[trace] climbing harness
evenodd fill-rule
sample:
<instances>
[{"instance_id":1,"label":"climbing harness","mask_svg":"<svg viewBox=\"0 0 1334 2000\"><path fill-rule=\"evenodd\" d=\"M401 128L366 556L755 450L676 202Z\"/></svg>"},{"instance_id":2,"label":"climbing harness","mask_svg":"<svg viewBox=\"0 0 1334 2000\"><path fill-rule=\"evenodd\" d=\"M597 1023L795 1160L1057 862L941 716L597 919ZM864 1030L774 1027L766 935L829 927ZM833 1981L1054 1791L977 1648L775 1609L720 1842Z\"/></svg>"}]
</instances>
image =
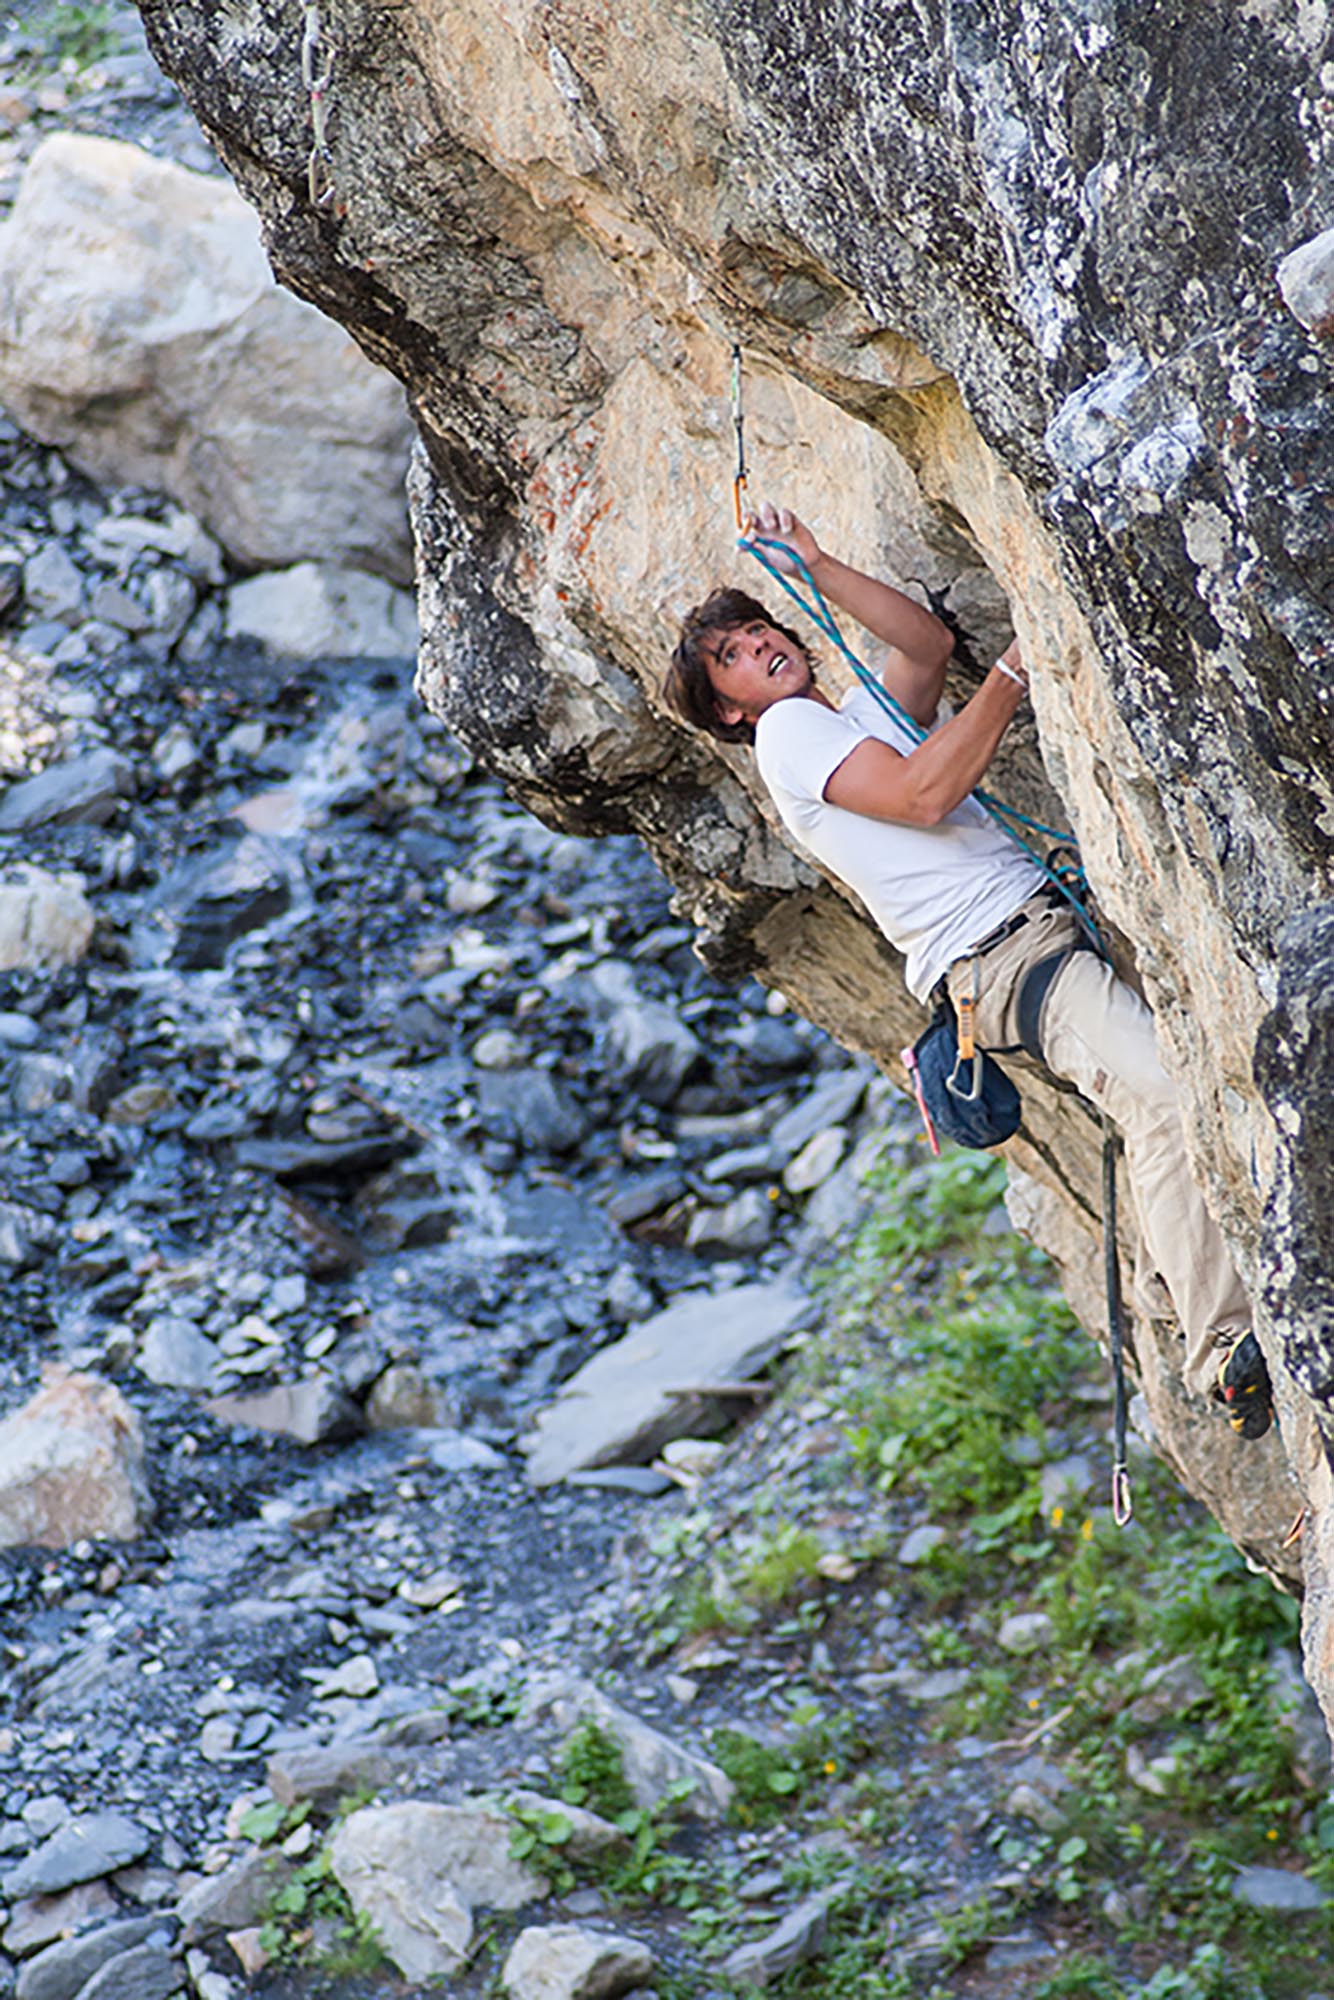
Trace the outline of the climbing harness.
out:
<instances>
[{"instance_id":1,"label":"climbing harness","mask_svg":"<svg viewBox=\"0 0 1334 2000\"><path fill-rule=\"evenodd\" d=\"M938 1131L962 1145L983 1148L999 1144L1019 1126L1018 1093L998 1065L974 1043L974 999L960 1002L957 1039L947 1003L903 1058L933 1152L939 1154ZM747 477L742 386L743 357L740 342L732 342L732 414L737 454L733 493L739 544L801 609L851 666L859 682L916 744L924 741L928 733L848 646L817 583L795 549L780 539L745 533ZM1122 1528L1133 1518L1133 1504L1126 1452L1128 1401L1124 1361L1125 1338L1116 1234L1116 1132L1104 1118L1102 1177L1104 1260L1109 1349L1114 1383L1112 1514ZM1046 826L977 787L972 794L1002 832L1021 849L1070 908L1089 947L1110 964L1110 952L1086 904L1087 884L1073 834ZM1021 1006L1024 1045L1041 1060L1035 1029L1042 1001L1069 952L1061 952L1031 968ZM805 592L797 587L775 560L779 551L794 567ZM1054 843L1044 857L1025 836L1025 832ZM971 1082L963 1080L971 1063Z\"/></svg>"},{"instance_id":2,"label":"climbing harness","mask_svg":"<svg viewBox=\"0 0 1334 2000\"><path fill-rule=\"evenodd\" d=\"M334 43L323 41L323 25L319 5L309 4L305 7L301 57L302 84L309 97L312 143L307 164L307 184L311 204L316 207L328 207L334 196L333 158L327 138L328 96L337 51Z\"/></svg>"}]
</instances>

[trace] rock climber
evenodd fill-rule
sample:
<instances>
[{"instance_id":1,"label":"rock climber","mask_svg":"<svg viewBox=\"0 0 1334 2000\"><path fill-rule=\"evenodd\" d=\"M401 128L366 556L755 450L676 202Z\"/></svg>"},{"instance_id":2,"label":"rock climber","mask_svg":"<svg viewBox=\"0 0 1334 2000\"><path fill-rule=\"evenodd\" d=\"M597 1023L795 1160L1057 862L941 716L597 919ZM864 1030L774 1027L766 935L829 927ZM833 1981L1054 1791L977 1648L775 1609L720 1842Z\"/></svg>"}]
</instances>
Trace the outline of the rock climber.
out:
<instances>
[{"instance_id":1,"label":"rock climber","mask_svg":"<svg viewBox=\"0 0 1334 2000\"><path fill-rule=\"evenodd\" d=\"M1087 948L1069 904L972 797L1027 693L1028 678L1015 640L953 714L941 702L954 637L942 621L902 592L827 555L797 515L765 503L745 520L744 538L762 537L765 554L785 574L807 573L822 594L886 646L882 683L928 734L919 742L859 684L837 706L818 685L813 652L757 600L739 589L719 589L685 617L663 692L674 713L723 742L752 744L762 778L787 829L806 850L858 894L887 938L906 958L906 985L919 1000L973 998L977 1045L1010 1055L1021 1047L1020 1014L1028 979L1046 984L1026 997L1046 1068L1110 1116L1122 1135L1135 1214L1150 1261L1166 1284L1184 1335L1186 1385L1220 1403L1234 1431L1248 1439L1264 1436L1274 1417L1270 1379L1250 1322L1249 1303L1188 1166L1176 1093L1158 1058L1151 1012L1099 954Z\"/></svg>"}]
</instances>

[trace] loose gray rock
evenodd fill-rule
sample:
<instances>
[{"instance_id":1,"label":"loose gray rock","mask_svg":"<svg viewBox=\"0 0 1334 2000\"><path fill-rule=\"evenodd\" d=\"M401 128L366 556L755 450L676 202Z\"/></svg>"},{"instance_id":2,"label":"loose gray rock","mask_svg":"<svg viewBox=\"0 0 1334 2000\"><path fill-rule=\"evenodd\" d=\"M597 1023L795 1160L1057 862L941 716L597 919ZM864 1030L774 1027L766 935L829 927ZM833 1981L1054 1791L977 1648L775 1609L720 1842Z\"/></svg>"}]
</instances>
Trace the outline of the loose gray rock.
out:
<instances>
[{"instance_id":1,"label":"loose gray rock","mask_svg":"<svg viewBox=\"0 0 1334 2000\"><path fill-rule=\"evenodd\" d=\"M834 1890L807 1899L798 1905L764 1938L737 1948L721 1963L723 1975L735 1982L763 1988L799 1963L816 1956L822 1946Z\"/></svg>"},{"instance_id":2,"label":"loose gray rock","mask_svg":"<svg viewBox=\"0 0 1334 2000\"><path fill-rule=\"evenodd\" d=\"M1004 1650L1017 1654L1033 1653L1048 1642L1052 1632L1052 1624L1048 1613L1036 1612L1014 1612L1003 1620L997 1634L997 1641Z\"/></svg>"},{"instance_id":3,"label":"loose gray rock","mask_svg":"<svg viewBox=\"0 0 1334 2000\"><path fill-rule=\"evenodd\" d=\"M752 1255L764 1249L771 1240L773 1229L772 1205L760 1191L751 1187L722 1206L702 1208L691 1220L687 1232L687 1248L699 1254Z\"/></svg>"},{"instance_id":4,"label":"loose gray rock","mask_svg":"<svg viewBox=\"0 0 1334 2000\"><path fill-rule=\"evenodd\" d=\"M304 659L345 656L411 659L417 647L416 609L410 594L364 572L327 563L303 562L291 568L261 575L234 586L228 595L225 627L228 638L253 638L283 656Z\"/></svg>"},{"instance_id":5,"label":"loose gray rock","mask_svg":"<svg viewBox=\"0 0 1334 2000\"><path fill-rule=\"evenodd\" d=\"M853 1069L839 1072L826 1078L802 1098L792 1110L776 1121L768 1134L769 1143L789 1161L824 1130L843 1123L853 1114L865 1091L867 1079L860 1071Z\"/></svg>"},{"instance_id":6,"label":"loose gray rock","mask_svg":"<svg viewBox=\"0 0 1334 2000\"><path fill-rule=\"evenodd\" d=\"M358 1912L375 1924L385 1951L407 1978L422 1981L455 1972L464 1962L471 1938L474 1906L511 1910L545 1895L546 1883L508 1855L514 1822L492 1809L406 1802L354 1811L335 1834L330 1851L333 1870Z\"/></svg>"},{"instance_id":7,"label":"loose gray rock","mask_svg":"<svg viewBox=\"0 0 1334 2000\"><path fill-rule=\"evenodd\" d=\"M949 1538L946 1530L932 1524L922 1524L910 1531L901 1544L897 1553L897 1560L901 1565L912 1567L923 1563L938 1546Z\"/></svg>"},{"instance_id":8,"label":"loose gray rock","mask_svg":"<svg viewBox=\"0 0 1334 2000\"><path fill-rule=\"evenodd\" d=\"M331 1805L341 1798L364 1788L376 1792L388 1784L408 1760L369 1738L355 1738L331 1745L279 1752L268 1760L265 1777L276 1800L289 1807L306 1798L316 1805Z\"/></svg>"},{"instance_id":9,"label":"loose gray rock","mask_svg":"<svg viewBox=\"0 0 1334 2000\"><path fill-rule=\"evenodd\" d=\"M168 2000L186 1986L184 1966L163 1946L146 1943L106 1962L79 1993L78 2000Z\"/></svg>"},{"instance_id":10,"label":"loose gray rock","mask_svg":"<svg viewBox=\"0 0 1334 2000\"><path fill-rule=\"evenodd\" d=\"M647 1461L672 1437L704 1434L718 1427L717 1404L697 1395L674 1395L672 1390L748 1378L771 1360L808 1310L802 1297L783 1285L754 1284L682 1299L598 1354L569 1380L554 1403L540 1415L529 1449L529 1476L538 1486L552 1483L574 1470L588 1470L620 1460Z\"/></svg>"},{"instance_id":11,"label":"loose gray rock","mask_svg":"<svg viewBox=\"0 0 1334 2000\"><path fill-rule=\"evenodd\" d=\"M77 963L86 955L94 935L95 912L84 892L82 877L69 873L57 875L29 863L19 863L5 868L0 877L0 971L49 969Z\"/></svg>"},{"instance_id":12,"label":"loose gray rock","mask_svg":"<svg viewBox=\"0 0 1334 2000\"><path fill-rule=\"evenodd\" d=\"M1324 1909L1327 1898L1319 1886L1294 1871L1262 1865L1252 1865L1239 1869L1232 1888L1238 1899L1253 1908L1300 1913Z\"/></svg>"},{"instance_id":13,"label":"loose gray rock","mask_svg":"<svg viewBox=\"0 0 1334 2000\"><path fill-rule=\"evenodd\" d=\"M102 1877L139 1859L150 1848L151 1836L135 1821L120 1812L104 1812L70 1818L0 1880L0 1894L7 1900L49 1894Z\"/></svg>"},{"instance_id":14,"label":"loose gray rock","mask_svg":"<svg viewBox=\"0 0 1334 2000\"><path fill-rule=\"evenodd\" d=\"M27 559L23 567L23 593L28 607L39 617L66 623L76 623L83 605L83 579L80 571L63 546L53 541Z\"/></svg>"},{"instance_id":15,"label":"loose gray rock","mask_svg":"<svg viewBox=\"0 0 1334 2000\"><path fill-rule=\"evenodd\" d=\"M312 1376L253 1395L230 1395L213 1398L204 1407L219 1421L289 1436L304 1444L312 1445L355 1435L363 1428L362 1414L355 1403L326 1376Z\"/></svg>"},{"instance_id":16,"label":"loose gray rock","mask_svg":"<svg viewBox=\"0 0 1334 2000\"><path fill-rule=\"evenodd\" d=\"M201 1391L213 1387L220 1356L214 1344L188 1321L164 1314L151 1322L146 1331L137 1361L140 1372L158 1385Z\"/></svg>"},{"instance_id":17,"label":"loose gray rock","mask_svg":"<svg viewBox=\"0 0 1334 2000\"><path fill-rule=\"evenodd\" d=\"M14 2000L74 2000L86 1982L108 1961L143 1943L164 1925L161 1916L128 1919L107 1924L89 1934L64 1939L37 1954L19 1970Z\"/></svg>"},{"instance_id":18,"label":"loose gray rock","mask_svg":"<svg viewBox=\"0 0 1334 2000\"><path fill-rule=\"evenodd\" d=\"M51 1368L43 1387L24 1407L0 1424L0 1546L66 1547L85 1537L133 1538L151 1516L152 1506L146 1480L143 1441L137 1416L115 1387L92 1376Z\"/></svg>"},{"instance_id":19,"label":"loose gray rock","mask_svg":"<svg viewBox=\"0 0 1334 2000\"><path fill-rule=\"evenodd\" d=\"M681 1745L612 1700L591 1682L571 1675L547 1681L532 1691L534 1709L549 1708L559 1728L571 1733L580 1722L593 1721L617 1742L621 1751L626 1780L640 1806L657 1804L671 1786L686 1781L694 1788L682 1806L685 1811L708 1820L725 1814L732 1796L733 1784L717 1766Z\"/></svg>"},{"instance_id":20,"label":"loose gray rock","mask_svg":"<svg viewBox=\"0 0 1334 2000\"><path fill-rule=\"evenodd\" d=\"M601 1935L569 1925L528 1928L520 1932L505 1961L501 1981L512 2000L618 2000L653 1976L652 1955L635 1940L615 1935Z\"/></svg>"},{"instance_id":21,"label":"loose gray rock","mask_svg":"<svg viewBox=\"0 0 1334 2000\"><path fill-rule=\"evenodd\" d=\"M569 1096L545 1070L485 1071L478 1079L477 1098L484 1126L495 1136L540 1153L562 1154L571 1151L584 1136L587 1128L585 1117Z\"/></svg>"},{"instance_id":22,"label":"loose gray rock","mask_svg":"<svg viewBox=\"0 0 1334 2000\"><path fill-rule=\"evenodd\" d=\"M241 1855L219 1874L200 1878L182 1893L177 1908L184 1944L199 1942L228 1931L244 1929L260 1921L276 1893L287 1883L293 1871L291 1862L276 1851L255 1848Z\"/></svg>"},{"instance_id":23,"label":"loose gray rock","mask_svg":"<svg viewBox=\"0 0 1334 2000\"><path fill-rule=\"evenodd\" d=\"M99 748L55 765L32 778L9 787L0 803L0 832L17 832L47 825L104 824L133 789L132 769L127 759L109 748Z\"/></svg>"},{"instance_id":24,"label":"loose gray rock","mask_svg":"<svg viewBox=\"0 0 1334 2000\"><path fill-rule=\"evenodd\" d=\"M617 1007L608 1025L609 1056L636 1092L651 1103L665 1107L674 1100L690 1070L703 1054L699 1039L671 1007L661 1002L637 999Z\"/></svg>"}]
</instances>

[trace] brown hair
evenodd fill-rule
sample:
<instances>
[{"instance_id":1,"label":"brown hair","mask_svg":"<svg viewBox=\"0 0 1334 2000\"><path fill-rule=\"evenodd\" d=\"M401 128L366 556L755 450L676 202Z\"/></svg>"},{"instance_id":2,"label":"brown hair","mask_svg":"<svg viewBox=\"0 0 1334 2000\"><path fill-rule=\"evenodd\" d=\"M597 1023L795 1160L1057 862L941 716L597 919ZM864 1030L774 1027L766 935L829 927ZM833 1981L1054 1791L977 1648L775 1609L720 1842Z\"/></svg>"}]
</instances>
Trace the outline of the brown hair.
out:
<instances>
[{"instance_id":1,"label":"brown hair","mask_svg":"<svg viewBox=\"0 0 1334 2000\"><path fill-rule=\"evenodd\" d=\"M677 716L721 741L754 743L755 723L743 718L733 723L723 722L703 650L704 642L711 634L724 634L761 619L801 649L809 660L813 657L797 632L775 620L764 605L741 589L725 588L713 592L703 603L686 613L663 686L663 698Z\"/></svg>"}]
</instances>

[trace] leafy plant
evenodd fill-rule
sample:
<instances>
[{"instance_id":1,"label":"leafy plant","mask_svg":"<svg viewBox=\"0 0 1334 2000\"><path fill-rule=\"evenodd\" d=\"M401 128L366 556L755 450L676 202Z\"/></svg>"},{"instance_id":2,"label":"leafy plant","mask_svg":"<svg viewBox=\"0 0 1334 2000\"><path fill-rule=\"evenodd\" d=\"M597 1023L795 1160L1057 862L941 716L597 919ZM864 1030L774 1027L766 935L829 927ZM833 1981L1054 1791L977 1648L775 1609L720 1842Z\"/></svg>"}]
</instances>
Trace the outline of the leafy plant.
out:
<instances>
[{"instance_id":1,"label":"leafy plant","mask_svg":"<svg viewBox=\"0 0 1334 2000\"><path fill-rule=\"evenodd\" d=\"M54 0L33 22L32 33L48 46L59 62L67 62L77 69L83 69L103 59L116 46L110 10L101 0Z\"/></svg>"},{"instance_id":2,"label":"leafy plant","mask_svg":"<svg viewBox=\"0 0 1334 2000\"><path fill-rule=\"evenodd\" d=\"M634 1808L635 1800L625 1775L622 1750L617 1740L592 1719L581 1722L567 1740L560 1755L561 1795L568 1803L585 1807L613 1821Z\"/></svg>"}]
</instances>

